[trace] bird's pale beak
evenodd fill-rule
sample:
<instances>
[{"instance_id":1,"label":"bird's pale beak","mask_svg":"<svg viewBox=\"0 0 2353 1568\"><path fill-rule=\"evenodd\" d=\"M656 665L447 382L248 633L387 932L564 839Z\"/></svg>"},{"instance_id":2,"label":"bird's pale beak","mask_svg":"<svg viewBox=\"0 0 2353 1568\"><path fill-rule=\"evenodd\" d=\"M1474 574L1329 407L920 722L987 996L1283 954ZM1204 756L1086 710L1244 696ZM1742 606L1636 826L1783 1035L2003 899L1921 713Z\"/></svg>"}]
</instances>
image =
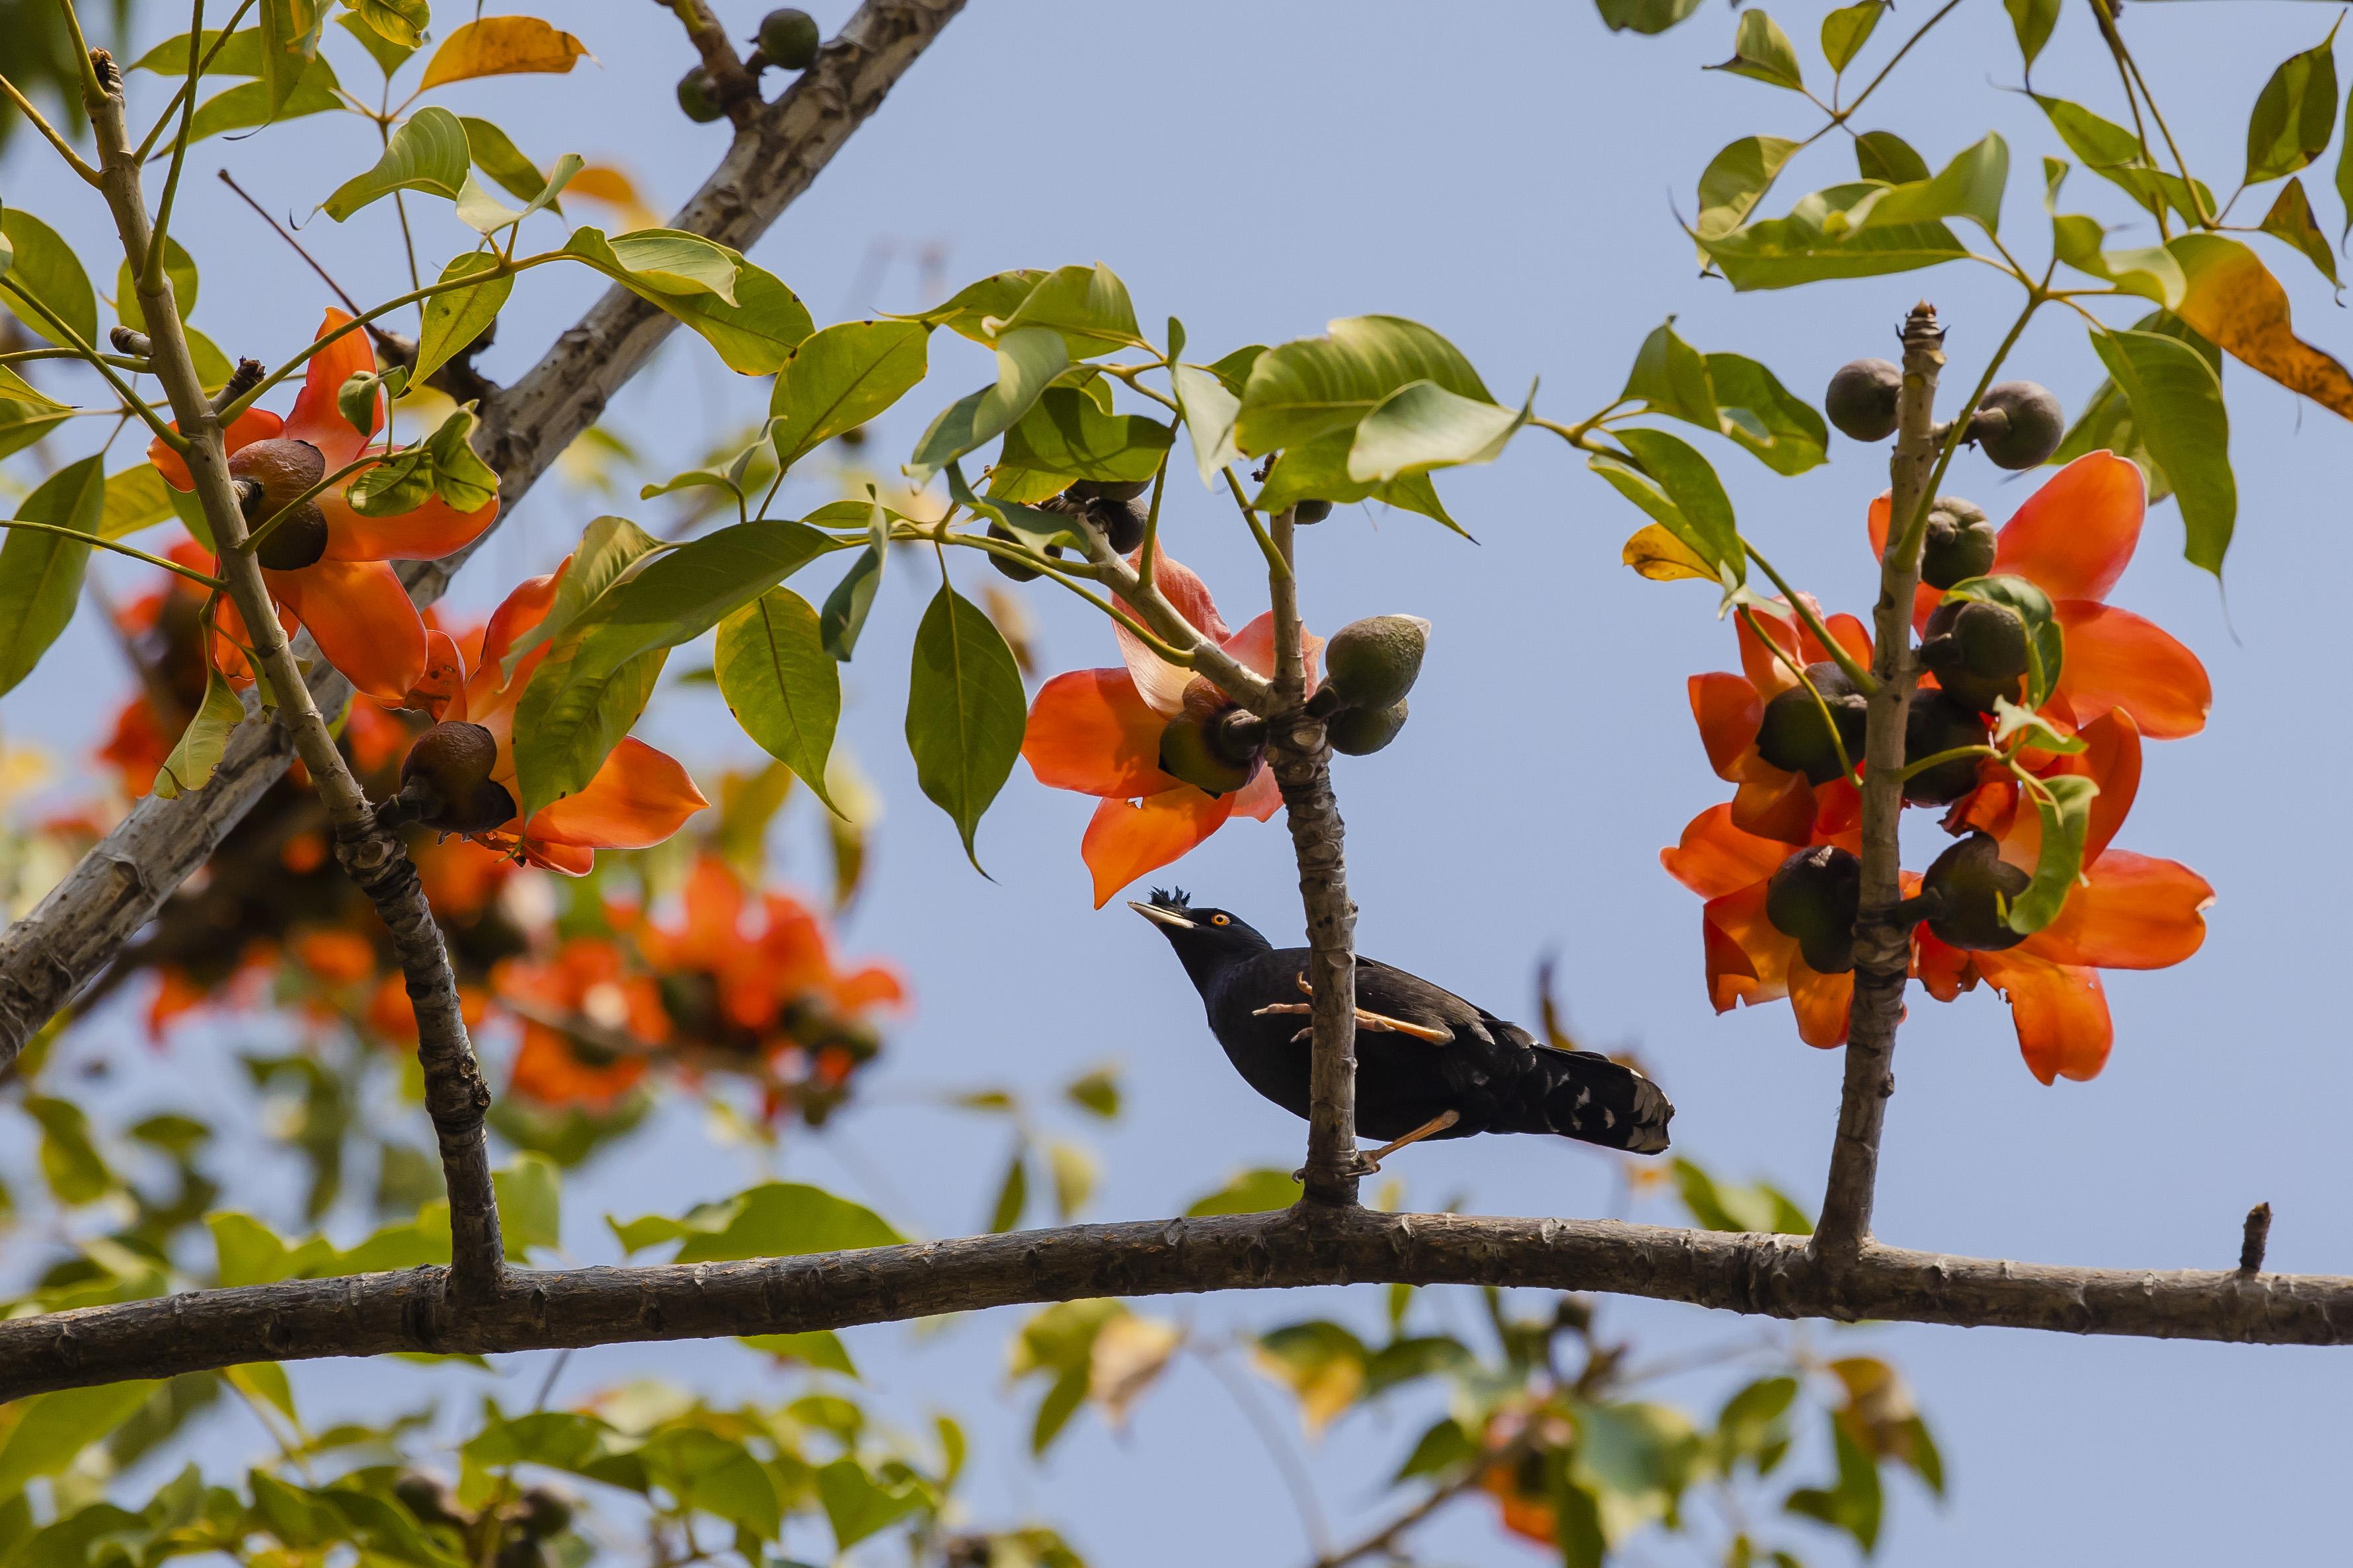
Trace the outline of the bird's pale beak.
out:
<instances>
[{"instance_id":1,"label":"bird's pale beak","mask_svg":"<svg viewBox=\"0 0 2353 1568\"><path fill-rule=\"evenodd\" d=\"M1153 921L1170 928L1187 930L1196 929L1196 922L1177 913L1153 904L1129 900L1128 907Z\"/></svg>"}]
</instances>

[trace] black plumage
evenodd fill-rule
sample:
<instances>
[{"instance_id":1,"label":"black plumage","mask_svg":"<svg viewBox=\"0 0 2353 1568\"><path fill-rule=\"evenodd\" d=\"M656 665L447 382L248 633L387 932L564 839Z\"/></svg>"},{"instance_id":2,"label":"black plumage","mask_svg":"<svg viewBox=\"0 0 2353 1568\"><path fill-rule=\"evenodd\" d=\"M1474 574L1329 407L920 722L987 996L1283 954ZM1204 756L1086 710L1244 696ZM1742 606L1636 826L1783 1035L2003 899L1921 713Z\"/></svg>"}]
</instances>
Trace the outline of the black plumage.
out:
<instances>
[{"instance_id":1,"label":"black plumage","mask_svg":"<svg viewBox=\"0 0 2353 1568\"><path fill-rule=\"evenodd\" d=\"M1537 1041L1526 1030L1411 973L1360 956L1356 962L1357 1134L1388 1142L1501 1132L1551 1133L1646 1154L1666 1150L1672 1105L1647 1077L1597 1053L1559 1049ZM1229 911L1193 906L1184 893L1155 890L1152 900L1130 905L1162 929L1202 997L1210 1026L1235 1068L1259 1094L1303 1118L1308 1114L1310 1077L1308 949L1280 949Z\"/></svg>"}]
</instances>

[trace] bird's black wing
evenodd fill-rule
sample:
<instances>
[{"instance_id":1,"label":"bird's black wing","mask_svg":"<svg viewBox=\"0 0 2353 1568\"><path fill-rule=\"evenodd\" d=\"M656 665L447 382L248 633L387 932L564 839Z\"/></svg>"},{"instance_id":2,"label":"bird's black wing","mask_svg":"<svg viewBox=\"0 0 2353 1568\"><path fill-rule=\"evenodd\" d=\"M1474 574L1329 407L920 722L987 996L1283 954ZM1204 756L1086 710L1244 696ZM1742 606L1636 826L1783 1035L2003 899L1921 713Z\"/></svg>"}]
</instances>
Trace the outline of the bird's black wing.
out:
<instances>
[{"instance_id":1,"label":"bird's black wing","mask_svg":"<svg viewBox=\"0 0 2353 1568\"><path fill-rule=\"evenodd\" d=\"M1417 975L1361 956L1356 962L1356 1004L1359 1009L1427 1027L1444 1028L1483 1045L1495 1042L1493 1026L1500 1021L1473 1004Z\"/></svg>"}]
</instances>

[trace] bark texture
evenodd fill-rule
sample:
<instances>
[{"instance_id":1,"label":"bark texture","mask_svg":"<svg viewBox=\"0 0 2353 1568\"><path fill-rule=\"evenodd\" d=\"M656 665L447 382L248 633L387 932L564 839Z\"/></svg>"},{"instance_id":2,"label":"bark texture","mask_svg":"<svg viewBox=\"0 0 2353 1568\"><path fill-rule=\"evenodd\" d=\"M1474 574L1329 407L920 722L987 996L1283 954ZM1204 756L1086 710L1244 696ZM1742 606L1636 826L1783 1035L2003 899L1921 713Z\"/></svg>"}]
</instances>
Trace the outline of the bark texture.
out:
<instances>
[{"instance_id":1,"label":"bark texture","mask_svg":"<svg viewBox=\"0 0 2353 1568\"><path fill-rule=\"evenodd\" d=\"M28 914L0 932L0 1068L101 972L171 894L207 859L227 831L282 773L294 753L284 730L273 721L240 724L210 785L174 800L146 799ZM743 250L752 245L810 183L963 5L963 0L869 0L776 103L758 109L710 179L671 222ZM641 367L676 323L635 296L616 289L602 298L522 379L490 400L474 440L500 477L502 522L555 458L600 416L612 395ZM470 551L441 561L409 564L403 575L419 605L438 599ZM322 665L309 688L321 711L339 712L350 688Z\"/></svg>"},{"instance_id":2,"label":"bark texture","mask_svg":"<svg viewBox=\"0 0 2353 1568\"><path fill-rule=\"evenodd\" d=\"M479 1353L828 1329L996 1307L1091 1298L1369 1283L1472 1284L1620 1293L1773 1318L1862 1319L2274 1344L2353 1343L2353 1279L2053 1267L1865 1246L1841 1268L1816 1258L1801 1237L1683 1230L1607 1221L1398 1215L1304 1203L1274 1214L1082 1226L832 1254L693 1265L510 1272L499 1299L475 1310L450 1301L440 1268L206 1291L0 1321L0 1401L67 1387L182 1373L256 1361L372 1355L398 1351Z\"/></svg>"}]
</instances>

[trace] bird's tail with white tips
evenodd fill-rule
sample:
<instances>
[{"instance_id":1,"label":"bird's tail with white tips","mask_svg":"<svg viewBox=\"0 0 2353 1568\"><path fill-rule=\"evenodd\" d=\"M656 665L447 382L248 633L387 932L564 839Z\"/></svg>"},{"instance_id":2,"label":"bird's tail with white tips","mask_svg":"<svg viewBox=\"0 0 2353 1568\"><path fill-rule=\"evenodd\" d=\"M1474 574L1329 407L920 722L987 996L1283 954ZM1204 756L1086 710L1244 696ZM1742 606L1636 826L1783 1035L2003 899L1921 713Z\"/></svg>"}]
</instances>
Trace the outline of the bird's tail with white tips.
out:
<instances>
[{"instance_id":1,"label":"bird's tail with white tips","mask_svg":"<svg viewBox=\"0 0 2353 1568\"><path fill-rule=\"evenodd\" d=\"M1648 1154L1662 1152L1669 1147L1668 1125L1674 1109L1665 1095L1645 1075L1597 1053L1539 1047L1525 1058L1533 1065L1511 1099L1514 1117L1510 1131L1553 1133L1603 1146Z\"/></svg>"}]
</instances>

